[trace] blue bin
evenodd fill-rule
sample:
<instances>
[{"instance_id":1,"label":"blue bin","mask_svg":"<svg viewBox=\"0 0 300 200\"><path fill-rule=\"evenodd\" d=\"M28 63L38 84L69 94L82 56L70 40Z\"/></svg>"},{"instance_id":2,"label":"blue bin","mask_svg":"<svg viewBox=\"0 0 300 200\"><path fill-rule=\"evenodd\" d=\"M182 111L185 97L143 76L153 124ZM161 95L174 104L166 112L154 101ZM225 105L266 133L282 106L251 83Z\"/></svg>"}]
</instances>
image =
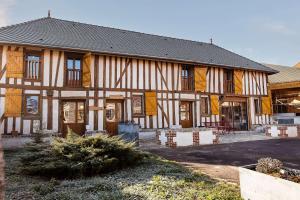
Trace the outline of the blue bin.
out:
<instances>
[{"instance_id":1,"label":"blue bin","mask_svg":"<svg viewBox=\"0 0 300 200\"><path fill-rule=\"evenodd\" d=\"M123 122L118 124L118 134L121 138L127 142L135 142L137 146L139 143L139 125L131 122Z\"/></svg>"}]
</instances>

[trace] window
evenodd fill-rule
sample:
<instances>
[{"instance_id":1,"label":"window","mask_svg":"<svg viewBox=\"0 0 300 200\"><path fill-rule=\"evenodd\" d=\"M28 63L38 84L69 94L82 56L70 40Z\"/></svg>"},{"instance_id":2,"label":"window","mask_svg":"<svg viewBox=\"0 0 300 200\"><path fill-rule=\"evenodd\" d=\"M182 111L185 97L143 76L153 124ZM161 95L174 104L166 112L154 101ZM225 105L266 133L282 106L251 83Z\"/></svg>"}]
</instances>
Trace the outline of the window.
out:
<instances>
[{"instance_id":1,"label":"window","mask_svg":"<svg viewBox=\"0 0 300 200\"><path fill-rule=\"evenodd\" d=\"M227 93L234 93L233 75L233 70L225 70L224 73L224 92Z\"/></svg>"},{"instance_id":2,"label":"window","mask_svg":"<svg viewBox=\"0 0 300 200\"><path fill-rule=\"evenodd\" d=\"M37 95L25 95L25 115L38 115L39 113L39 96Z\"/></svg>"},{"instance_id":3,"label":"window","mask_svg":"<svg viewBox=\"0 0 300 200\"><path fill-rule=\"evenodd\" d=\"M188 91L192 91L193 89L194 84L192 83L194 83L193 74L193 69L195 69L191 66L185 65L182 66L181 77L181 84L182 90Z\"/></svg>"},{"instance_id":4,"label":"window","mask_svg":"<svg viewBox=\"0 0 300 200\"><path fill-rule=\"evenodd\" d=\"M255 113L256 115L260 115L261 113L261 99L254 99Z\"/></svg>"},{"instance_id":5,"label":"window","mask_svg":"<svg viewBox=\"0 0 300 200\"><path fill-rule=\"evenodd\" d=\"M134 95L133 94L132 99L133 115L144 115L144 99L142 95Z\"/></svg>"},{"instance_id":6,"label":"window","mask_svg":"<svg viewBox=\"0 0 300 200\"><path fill-rule=\"evenodd\" d=\"M25 54L25 77L23 77L27 80L35 81L39 81L40 80L41 72L41 53L39 52L29 52Z\"/></svg>"},{"instance_id":7,"label":"window","mask_svg":"<svg viewBox=\"0 0 300 200\"><path fill-rule=\"evenodd\" d=\"M73 101L75 102L64 102L63 105L63 116L64 122L65 124L78 123L84 123L85 113L85 107L84 102L77 101L79 102Z\"/></svg>"},{"instance_id":8,"label":"window","mask_svg":"<svg viewBox=\"0 0 300 200\"><path fill-rule=\"evenodd\" d=\"M209 115L210 110L209 107L209 98L207 97L201 97L200 103L200 107L201 115Z\"/></svg>"},{"instance_id":9,"label":"window","mask_svg":"<svg viewBox=\"0 0 300 200\"><path fill-rule=\"evenodd\" d=\"M66 60L66 79L65 84L66 82L66 86L77 87L81 87L82 85L82 56L73 54L75 55L67 55Z\"/></svg>"}]
</instances>

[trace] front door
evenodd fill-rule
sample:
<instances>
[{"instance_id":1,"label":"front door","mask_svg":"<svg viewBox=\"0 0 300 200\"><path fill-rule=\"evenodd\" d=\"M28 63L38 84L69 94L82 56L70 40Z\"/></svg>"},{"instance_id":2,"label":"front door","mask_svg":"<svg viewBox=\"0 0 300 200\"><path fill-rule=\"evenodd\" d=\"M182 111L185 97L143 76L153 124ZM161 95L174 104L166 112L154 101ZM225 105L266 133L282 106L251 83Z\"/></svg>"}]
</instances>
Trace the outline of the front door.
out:
<instances>
[{"instance_id":1,"label":"front door","mask_svg":"<svg viewBox=\"0 0 300 200\"><path fill-rule=\"evenodd\" d=\"M113 136L118 134L118 126L119 122L123 121L123 117L124 109L123 100L107 100L106 105L106 131L107 131L109 135Z\"/></svg>"},{"instance_id":2,"label":"front door","mask_svg":"<svg viewBox=\"0 0 300 200\"><path fill-rule=\"evenodd\" d=\"M246 102L238 101L224 101L221 105L222 114L222 118L221 120L234 130L248 130L248 121L247 108L247 104Z\"/></svg>"},{"instance_id":3,"label":"front door","mask_svg":"<svg viewBox=\"0 0 300 200\"><path fill-rule=\"evenodd\" d=\"M180 120L182 128L189 128L193 127L193 123L192 110L192 102L186 101L182 101L180 104Z\"/></svg>"},{"instance_id":4,"label":"front door","mask_svg":"<svg viewBox=\"0 0 300 200\"><path fill-rule=\"evenodd\" d=\"M68 129L68 127L73 130L76 134L83 135L85 132L85 101L79 100L70 100L66 101L62 101L62 132L64 137L66 136Z\"/></svg>"}]
</instances>

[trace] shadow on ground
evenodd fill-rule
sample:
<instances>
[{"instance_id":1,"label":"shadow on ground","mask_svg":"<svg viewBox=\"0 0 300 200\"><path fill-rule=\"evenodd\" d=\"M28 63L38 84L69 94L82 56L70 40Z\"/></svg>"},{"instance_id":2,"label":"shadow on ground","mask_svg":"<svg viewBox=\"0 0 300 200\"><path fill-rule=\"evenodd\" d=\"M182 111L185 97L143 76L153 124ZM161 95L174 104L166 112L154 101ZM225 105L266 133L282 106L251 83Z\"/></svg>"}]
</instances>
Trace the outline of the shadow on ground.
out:
<instances>
[{"instance_id":1,"label":"shadow on ground","mask_svg":"<svg viewBox=\"0 0 300 200\"><path fill-rule=\"evenodd\" d=\"M192 168L199 169L208 174L216 178L219 178L234 182L238 182L238 173L237 168L232 166L241 166L256 163L259 158L266 157L271 157L283 161L284 165L291 168L300 169L300 139L275 139L271 140L264 140L243 142L239 142L227 144L210 145L195 147L179 147L174 149L168 148L162 148L158 145L147 145L141 148L171 160L174 160Z\"/></svg>"}]
</instances>

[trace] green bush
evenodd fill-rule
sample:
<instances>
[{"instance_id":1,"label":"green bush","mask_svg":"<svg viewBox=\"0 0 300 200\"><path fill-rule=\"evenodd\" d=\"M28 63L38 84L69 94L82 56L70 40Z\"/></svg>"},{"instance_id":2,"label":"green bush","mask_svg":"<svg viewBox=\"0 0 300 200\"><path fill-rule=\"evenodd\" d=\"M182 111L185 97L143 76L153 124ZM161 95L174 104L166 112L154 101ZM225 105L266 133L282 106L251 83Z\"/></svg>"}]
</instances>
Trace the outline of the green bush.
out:
<instances>
[{"instance_id":1,"label":"green bush","mask_svg":"<svg viewBox=\"0 0 300 200\"><path fill-rule=\"evenodd\" d=\"M111 137L104 135L82 138L71 132L69 132L66 139L62 138L54 139L51 145L43 144L39 144L31 145L26 148L26 154L21 159L21 172L30 175L36 175L45 177L66 178L71 178L96 175L113 171L129 166L138 164L146 155L135 148L133 143L127 143L117 137Z\"/></svg>"}]
</instances>

